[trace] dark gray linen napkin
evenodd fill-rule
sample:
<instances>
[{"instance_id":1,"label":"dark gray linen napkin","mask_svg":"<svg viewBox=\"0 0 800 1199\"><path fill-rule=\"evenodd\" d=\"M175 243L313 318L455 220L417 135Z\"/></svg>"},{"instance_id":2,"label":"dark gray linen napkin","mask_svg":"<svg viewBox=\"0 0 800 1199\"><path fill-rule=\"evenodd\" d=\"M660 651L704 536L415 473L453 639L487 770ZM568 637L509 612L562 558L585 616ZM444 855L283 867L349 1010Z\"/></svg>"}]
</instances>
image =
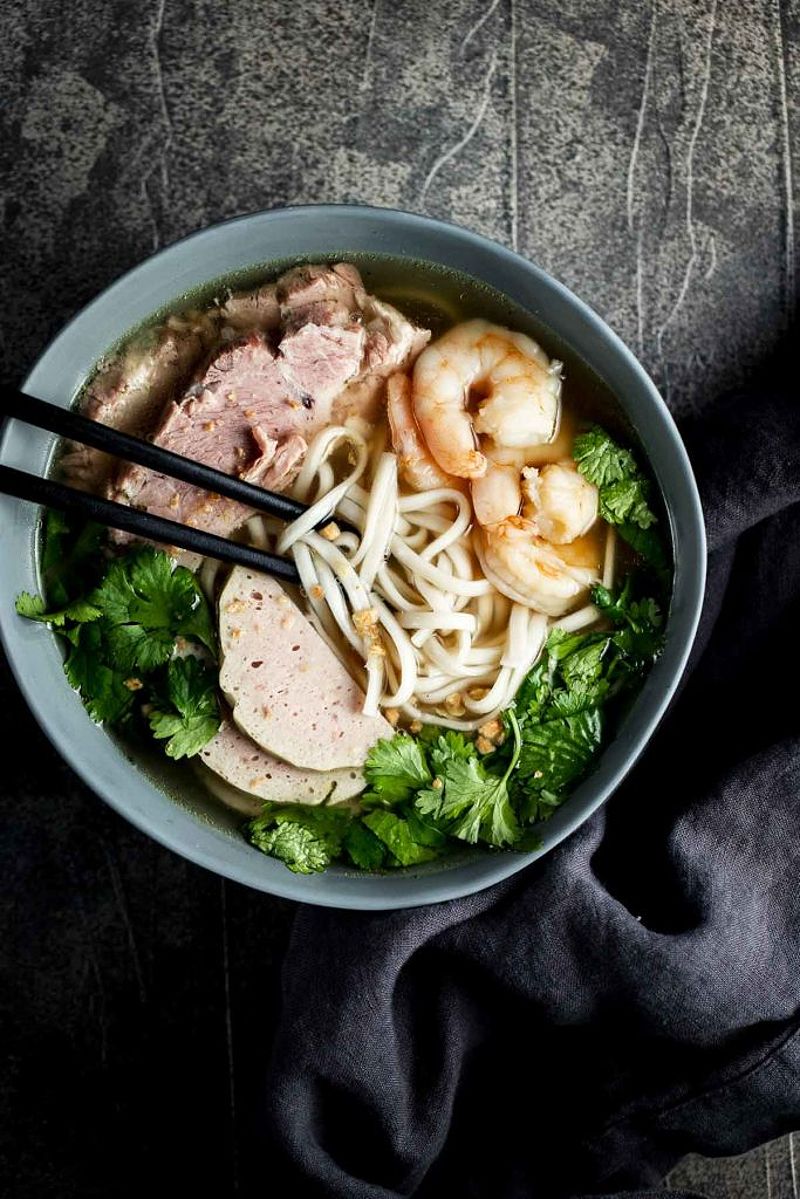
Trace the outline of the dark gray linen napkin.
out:
<instances>
[{"instance_id":1,"label":"dark gray linen napkin","mask_svg":"<svg viewBox=\"0 0 800 1199\"><path fill-rule=\"evenodd\" d=\"M800 1124L800 653L800 408L796 389L775 365L750 392L724 396L683 429L700 483L710 540L709 586L701 629L686 683L646 755L611 803L553 853L508 882L464 900L405 912L360 914L301 908L284 965L283 1004L264 1096L264 1127L273 1166L295 1195L365 1197L410 1195L496 1198L647 1192L683 1153L733 1154Z\"/></svg>"}]
</instances>

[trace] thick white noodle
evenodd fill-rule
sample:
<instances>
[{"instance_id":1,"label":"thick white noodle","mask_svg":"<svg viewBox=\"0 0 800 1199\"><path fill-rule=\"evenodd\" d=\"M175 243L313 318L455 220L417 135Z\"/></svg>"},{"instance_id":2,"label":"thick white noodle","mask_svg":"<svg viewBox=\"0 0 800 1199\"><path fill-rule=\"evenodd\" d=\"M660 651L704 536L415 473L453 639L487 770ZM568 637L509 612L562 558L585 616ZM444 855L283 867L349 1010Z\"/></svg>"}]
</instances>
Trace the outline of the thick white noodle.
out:
<instances>
[{"instance_id":1,"label":"thick white noodle","mask_svg":"<svg viewBox=\"0 0 800 1199\"><path fill-rule=\"evenodd\" d=\"M341 482L312 504L305 513L287 526L278 539L276 551L279 555L285 554L294 544L312 531L336 510L337 505L347 492L349 487L364 473L368 459L368 446L360 435L342 426L333 426L320 433L309 448L306 458L294 485L293 496L304 501L310 492L312 483L325 454L329 453L343 441L348 441L356 447L357 457L353 469Z\"/></svg>"},{"instance_id":2,"label":"thick white noodle","mask_svg":"<svg viewBox=\"0 0 800 1199\"><path fill-rule=\"evenodd\" d=\"M556 627L566 632L574 632L593 624L600 619L600 612L592 603L566 616L552 622L552 627Z\"/></svg>"},{"instance_id":3,"label":"thick white noodle","mask_svg":"<svg viewBox=\"0 0 800 1199\"><path fill-rule=\"evenodd\" d=\"M604 563L602 578L602 586L608 589L613 588L615 568L616 532L613 525L609 524L606 533Z\"/></svg>"},{"instance_id":4,"label":"thick white noodle","mask_svg":"<svg viewBox=\"0 0 800 1199\"><path fill-rule=\"evenodd\" d=\"M508 627L508 639L505 651L501 658L501 666L506 667L517 668L524 664L527 659L527 647L529 618L532 614L529 609L522 605L513 604Z\"/></svg>"},{"instance_id":5,"label":"thick white noodle","mask_svg":"<svg viewBox=\"0 0 800 1199\"><path fill-rule=\"evenodd\" d=\"M366 589L371 590L378 571L388 554L397 516L398 494L397 457L393 454L386 453L381 455L377 468L365 520L361 544L352 558L353 566L361 564L359 574Z\"/></svg>"}]
</instances>

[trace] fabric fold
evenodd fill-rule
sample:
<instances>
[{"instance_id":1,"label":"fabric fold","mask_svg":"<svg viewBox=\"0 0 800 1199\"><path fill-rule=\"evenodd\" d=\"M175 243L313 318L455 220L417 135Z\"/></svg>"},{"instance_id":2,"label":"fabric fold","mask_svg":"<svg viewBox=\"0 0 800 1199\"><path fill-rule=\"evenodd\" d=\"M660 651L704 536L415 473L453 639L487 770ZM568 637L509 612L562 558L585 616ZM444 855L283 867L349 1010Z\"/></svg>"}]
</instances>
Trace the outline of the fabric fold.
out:
<instances>
[{"instance_id":1,"label":"fabric fold","mask_svg":"<svg viewBox=\"0 0 800 1199\"><path fill-rule=\"evenodd\" d=\"M700 635L683 688L643 759L606 807L547 857L490 891L426 909L371 914L300 908L285 963L283 1009L266 1086L266 1141L294 1195L365 1197L460 1195L504 1199L602 1194L655 1187L684 1152L733 1153L800 1124L800 1059L797 1032L800 1004L800 703L794 694L800 609L800 407L775 368L752 391L724 397L691 421L684 431L703 497L711 551L708 593Z\"/></svg>"}]
</instances>

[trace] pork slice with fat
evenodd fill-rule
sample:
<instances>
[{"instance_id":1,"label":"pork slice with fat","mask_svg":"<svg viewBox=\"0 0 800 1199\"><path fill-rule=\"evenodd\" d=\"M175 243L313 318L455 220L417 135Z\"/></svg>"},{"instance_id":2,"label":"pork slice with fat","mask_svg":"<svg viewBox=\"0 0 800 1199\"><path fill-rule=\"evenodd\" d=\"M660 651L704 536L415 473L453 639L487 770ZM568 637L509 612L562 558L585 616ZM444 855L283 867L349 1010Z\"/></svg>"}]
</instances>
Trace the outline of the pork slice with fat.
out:
<instances>
[{"instance_id":1,"label":"pork slice with fat","mask_svg":"<svg viewBox=\"0 0 800 1199\"><path fill-rule=\"evenodd\" d=\"M305 454L308 438L330 421L332 401L359 368L363 349L363 331L306 326L284 339L276 352L263 334L255 333L219 352L181 401L168 403L153 439L157 445L275 491L287 490ZM115 481L111 498L225 536L242 524L252 512L249 508L144 468L124 465Z\"/></svg>"},{"instance_id":2,"label":"pork slice with fat","mask_svg":"<svg viewBox=\"0 0 800 1199\"><path fill-rule=\"evenodd\" d=\"M430 331L415 325L396 308L368 294L356 266L348 263L339 263L333 266L306 265L295 268L279 278L276 289L281 308L281 318L285 328L293 328L310 319L336 327L361 326L364 331L364 353L358 374L335 399L332 414L335 423L341 423L351 416L357 416L374 423L383 405L386 378L397 371L409 369L430 338Z\"/></svg>"},{"instance_id":3,"label":"pork slice with fat","mask_svg":"<svg viewBox=\"0 0 800 1199\"><path fill-rule=\"evenodd\" d=\"M219 312L223 335L229 332L243 334L255 331L275 330L280 325L280 309L274 284L268 284L252 290L235 292L230 294L225 302L220 305Z\"/></svg>"}]
</instances>

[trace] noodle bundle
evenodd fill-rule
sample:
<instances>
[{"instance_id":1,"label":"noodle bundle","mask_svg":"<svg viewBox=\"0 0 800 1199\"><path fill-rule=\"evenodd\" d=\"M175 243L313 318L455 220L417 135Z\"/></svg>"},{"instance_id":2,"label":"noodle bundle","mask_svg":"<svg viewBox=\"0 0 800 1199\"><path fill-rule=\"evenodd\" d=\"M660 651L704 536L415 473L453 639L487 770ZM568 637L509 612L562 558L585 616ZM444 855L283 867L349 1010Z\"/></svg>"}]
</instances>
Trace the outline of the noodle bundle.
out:
<instances>
[{"instance_id":1,"label":"noodle bundle","mask_svg":"<svg viewBox=\"0 0 800 1199\"><path fill-rule=\"evenodd\" d=\"M291 494L310 505L307 512L283 529L269 518L252 517L246 528L252 543L294 557L311 620L322 636L360 682L365 690L364 714L375 715L381 708L390 719L438 725L463 732L478 731L511 702L524 676L537 660L553 624L574 632L598 619L592 604L555 621L502 595L485 576L474 548L472 506L466 493L452 487L404 495L399 482L397 456L385 450L385 439L364 436L356 421L322 429L312 442ZM205 562L200 578L210 593L218 564ZM613 569L614 537L606 545L607 577ZM343 532L333 522L336 514L359 532Z\"/></svg>"}]
</instances>

